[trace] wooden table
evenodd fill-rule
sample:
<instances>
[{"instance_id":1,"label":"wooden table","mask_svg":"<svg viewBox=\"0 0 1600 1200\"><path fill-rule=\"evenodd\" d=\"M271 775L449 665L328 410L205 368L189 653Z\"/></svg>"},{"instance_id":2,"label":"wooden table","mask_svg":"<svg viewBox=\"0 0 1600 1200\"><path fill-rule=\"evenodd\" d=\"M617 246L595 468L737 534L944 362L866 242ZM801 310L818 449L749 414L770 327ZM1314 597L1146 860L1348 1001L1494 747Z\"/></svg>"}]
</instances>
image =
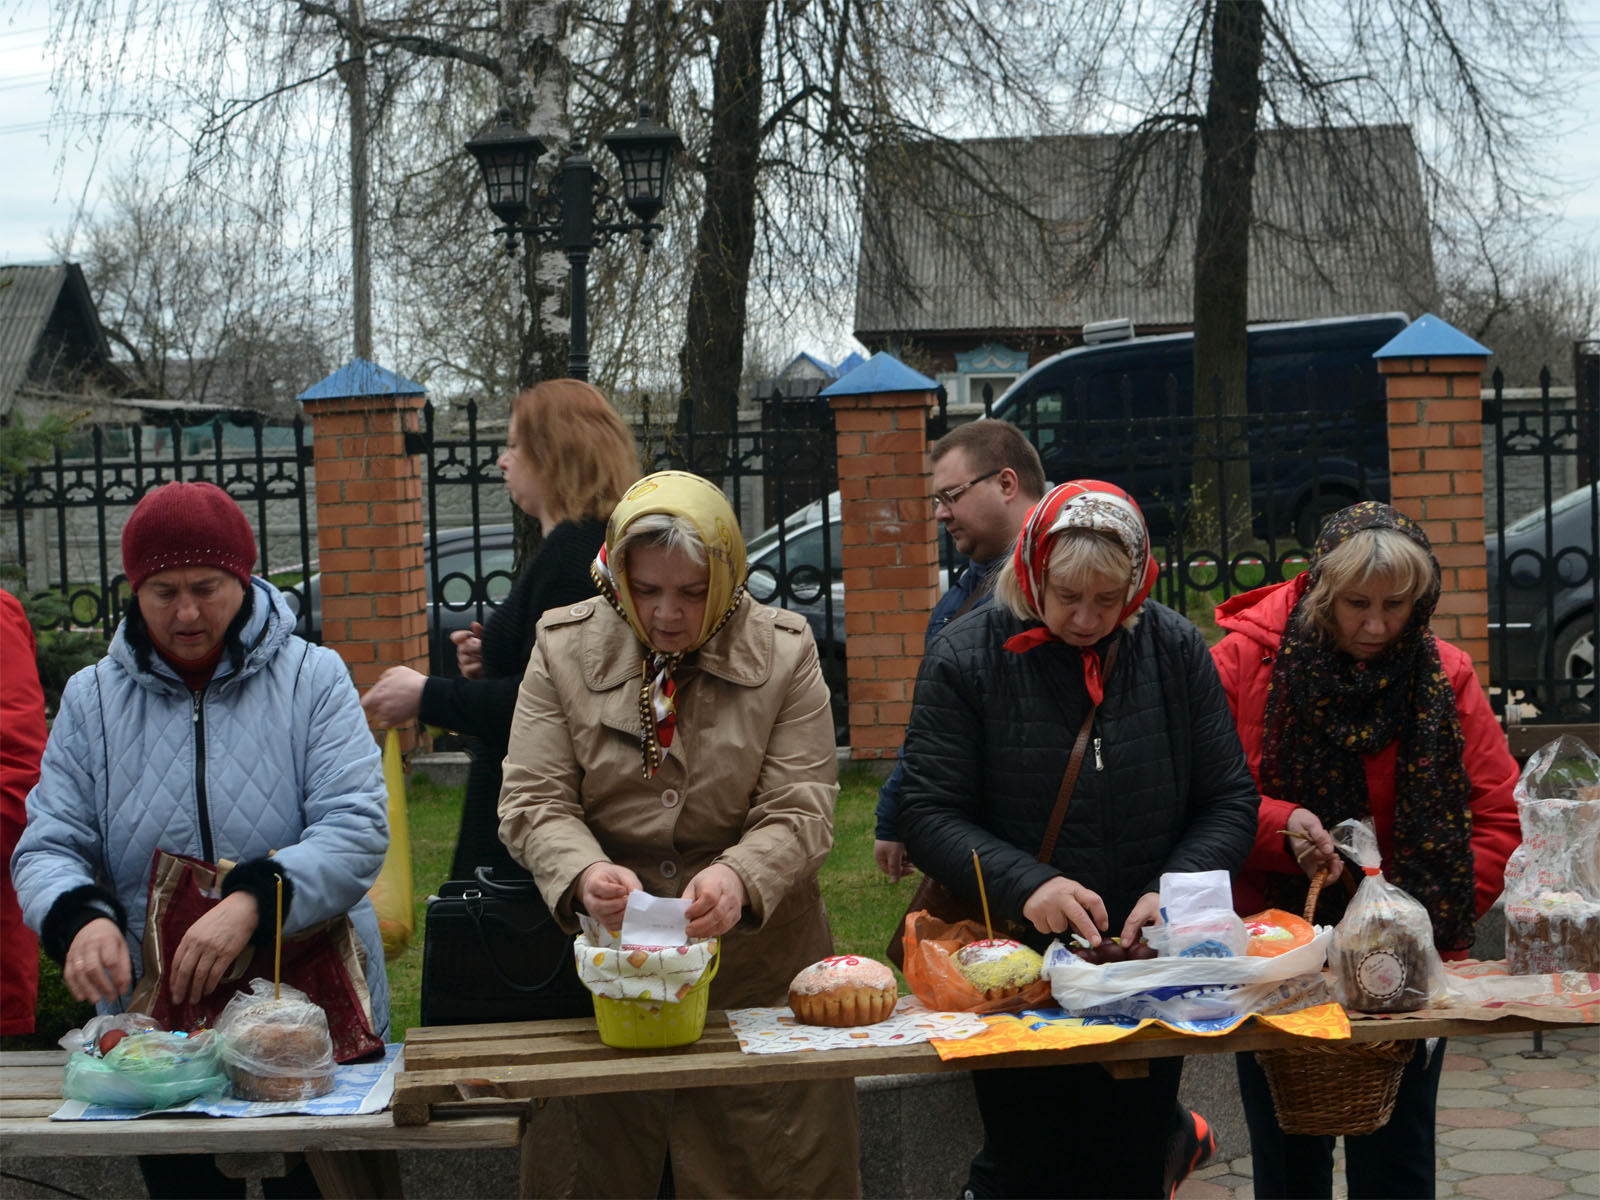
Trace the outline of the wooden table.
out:
<instances>
[{"instance_id":1,"label":"wooden table","mask_svg":"<svg viewBox=\"0 0 1600 1200\"><path fill-rule=\"evenodd\" d=\"M1222 1036L1190 1036L1152 1027L1113 1042L1078 1047L942 1060L930 1043L781 1054L744 1054L722 1011L710 1013L703 1038L689 1046L656 1051L616 1050L601 1044L592 1019L410 1029L407 1033L404 1068L397 1077L392 1107L395 1124L409 1127L498 1102L617 1092L1096 1062L1118 1077L1146 1075L1150 1058L1292 1047L1305 1040L1253 1022ZM1491 1021L1425 1018L1351 1020L1351 1041L1370 1042L1520 1031L1557 1027L1556 1023L1511 1014Z\"/></svg>"},{"instance_id":2,"label":"wooden table","mask_svg":"<svg viewBox=\"0 0 1600 1200\"><path fill-rule=\"evenodd\" d=\"M527 1104L520 1102L441 1115L431 1125L397 1126L388 1112L349 1116L288 1115L258 1118L219 1118L191 1115L143 1118L123 1121L50 1121L47 1116L60 1107L64 1051L0 1052L0 1156L104 1156L205 1153L218 1155L221 1169L230 1175L279 1174L294 1161L284 1157L304 1154L325 1197L401 1197L398 1151L404 1149L518 1149L527 1120Z\"/></svg>"}]
</instances>

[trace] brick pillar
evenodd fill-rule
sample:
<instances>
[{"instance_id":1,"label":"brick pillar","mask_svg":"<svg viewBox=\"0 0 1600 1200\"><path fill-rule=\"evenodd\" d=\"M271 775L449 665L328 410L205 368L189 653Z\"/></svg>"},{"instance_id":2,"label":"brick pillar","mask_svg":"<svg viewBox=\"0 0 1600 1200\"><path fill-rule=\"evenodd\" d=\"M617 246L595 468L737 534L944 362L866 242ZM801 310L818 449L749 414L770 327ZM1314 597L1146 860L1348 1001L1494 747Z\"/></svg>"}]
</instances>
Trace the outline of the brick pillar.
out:
<instances>
[{"instance_id":1,"label":"brick pillar","mask_svg":"<svg viewBox=\"0 0 1600 1200\"><path fill-rule=\"evenodd\" d=\"M1482 683L1488 684L1487 585L1485 548L1481 380L1490 351L1437 318L1425 314L1376 354L1386 384L1392 504L1424 525L1443 575L1442 593L1432 622L1436 634L1470 654Z\"/></svg>"},{"instance_id":2,"label":"brick pillar","mask_svg":"<svg viewBox=\"0 0 1600 1200\"><path fill-rule=\"evenodd\" d=\"M929 498L931 486L927 452L927 414L934 401L934 382L881 353L822 392L832 405L836 428L845 596L851 753L853 759L893 758L903 739L930 612L939 595L936 529Z\"/></svg>"},{"instance_id":3,"label":"brick pillar","mask_svg":"<svg viewBox=\"0 0 1600 1200\"><path fill-rule=\"evenodd\" d=\"M423 547L422 481L419 457L406 452L405 434L417 431L425 394L421 387L359 358L300 396L313 426L323 642L341 654L358 689L365 690L390 666L406 665L428 671L426 592ZM416 731L406 730L408 746Z\"/></svg>"}]
</instances>

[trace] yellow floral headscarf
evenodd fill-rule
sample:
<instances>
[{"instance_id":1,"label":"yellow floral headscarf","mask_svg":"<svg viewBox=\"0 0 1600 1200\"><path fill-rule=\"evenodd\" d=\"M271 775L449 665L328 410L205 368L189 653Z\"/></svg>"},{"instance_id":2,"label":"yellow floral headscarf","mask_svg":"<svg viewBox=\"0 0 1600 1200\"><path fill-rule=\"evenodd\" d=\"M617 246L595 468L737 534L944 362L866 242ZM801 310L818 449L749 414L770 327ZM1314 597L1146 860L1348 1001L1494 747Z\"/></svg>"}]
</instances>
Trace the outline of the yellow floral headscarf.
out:
<instances>
[{"instance_id":1,"label":"yellow floral headscarf","mask_svg":"<svg viewBox=\"0 0 1600 1200\"><path fill-rule=\"evenodd\" d=\"M609 519L605 541L590 571L600 591L633 630L643 649L640 698L641 733L644 776L654 776L675 733L675 685L671 675L684 658L709 640L729 619L743 596L747 553L733 510L723 493L706 479L688 472L668 471L651 474L635 483L624 495ZM684 650L666 654L650 644L634 606L626 572L626 561L614 560L611 553L637 519L657 513L685 519L694 528L707 551L708 589L703 625L695 641Z\"/></svg>"}]
</instances>

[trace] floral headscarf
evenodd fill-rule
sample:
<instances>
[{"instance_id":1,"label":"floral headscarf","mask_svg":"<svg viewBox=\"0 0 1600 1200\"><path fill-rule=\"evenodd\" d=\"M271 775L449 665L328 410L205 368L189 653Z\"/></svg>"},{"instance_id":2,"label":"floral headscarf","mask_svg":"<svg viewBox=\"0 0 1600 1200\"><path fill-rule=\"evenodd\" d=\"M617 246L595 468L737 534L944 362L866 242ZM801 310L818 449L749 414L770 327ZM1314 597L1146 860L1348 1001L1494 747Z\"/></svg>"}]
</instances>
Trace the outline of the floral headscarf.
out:
<instances>
[{"instance_id":1,"label":"floral headscarf","mask_svg":"<svg viewBox=\"0 0 1600 1200\"><path fill-rule=\"evenodd\" d=\"M591 567L591 574L604 597L631 627L643 649L639 703L644 776L654 776L675 734L676 709L673 673L683 659L715 635L733 614L743 596L746 571L746 551L735 515L724 494L707 480L688 472L668 471L648 475L634 484L623 496L609 519L605 542ZM611 553L637 519L655 513L683 518L693 526L707 552L708 588L705 616L698 637L685 649L667 653L651 645L635 608L624 561L613 561Z\"/></svg>"},{"instance_id":2,"label":"floral headscarf","mask_svg":"<svg viewBox=\"0 0 1600 1200\"><path fill-rule=\"evenodd\" d=\"M1014 546L1012 563L1022 595L1031 613L1042 623L1046 568L1057 537L1064 531L1086 529L1108 533L1122 543L1133 565L1127 585L1126 601L1118 619L1119 623L1135 614L1149 596L1160 570L1150 551L1148 527L1136 502L1121 487L1098 480L1080 479L1056 486L1031 509ZM1086 686L1096 706L1104 699L1100 656L1094 647L1081 647ZM1043 624L1007 639L1005 649L1019 654L1058 638Z\"/></svg>"},{"instance_id":3,"label":"floral headscarf","mask_svg":"<svg viewBox=\"0 0 1600 1200\"><path fill-rule=\"evenodd\" d=\"M1262 791L1314 812L1327 828L1345 819L1371 816L1363 759L1398 739L1392 860L1384 864L1386 877L1421 902L1432 917L1436 945L1442 950L1464 949L1472 940L1475 915L1474 861L1471 846L1470 782L1463 760L1464 743L1454 691L1443 669L1429 622L1441 592L1438 562L1434 561L1432 586L1416 601L1410 618L1394 643L1364 662L1340 651L1301 618L1326 556L1362 529L1397 531L1431 554L1429 539L1418 523L1386 504L1365 501L1330 516L1313 550L1311 569L1280 642L1268 689L1261 767ZM1274 879L1273 902L1297 911L1303 906L1305 878ZM1319 909L1319 919L1336 919L1337 895L1328 910Z\"/></svg>"}]
</instances>

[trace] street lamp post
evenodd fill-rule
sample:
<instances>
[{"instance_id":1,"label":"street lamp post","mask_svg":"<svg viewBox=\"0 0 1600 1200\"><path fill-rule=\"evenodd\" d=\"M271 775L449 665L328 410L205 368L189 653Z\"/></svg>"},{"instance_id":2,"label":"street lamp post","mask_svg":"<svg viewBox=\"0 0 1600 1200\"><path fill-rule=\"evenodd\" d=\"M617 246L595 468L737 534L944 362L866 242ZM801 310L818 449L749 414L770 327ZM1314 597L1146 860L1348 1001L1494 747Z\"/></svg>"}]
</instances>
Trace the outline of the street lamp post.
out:
<instances>
[{"instance_id":1,"label":"street lamp post","mask_svg":"<svg viewBox=\"0 0 1600 1200\"><path fill-rule=\"evenodd\" d=\"M545 247L561 247L569 261L571 278L569 376L587 381L589 371L586 303L588 259L594 246L637 232L647 252L662 226L653 220L665 203L672 153L682 145L676 132L652 120L648 106L641 105L638 121L602 139L618 160L622 182L621 197L613 194L605 177L596 170L581 141L575 140L552 181L540 188L533 187L535 165L546 150L541 140L512 124L509 109L500 108L494 126L465 144L481 167L491 209L502 223L496 234L504 237L507 254L515 253L518 235Z\"/></svg>"}]
</instances>

